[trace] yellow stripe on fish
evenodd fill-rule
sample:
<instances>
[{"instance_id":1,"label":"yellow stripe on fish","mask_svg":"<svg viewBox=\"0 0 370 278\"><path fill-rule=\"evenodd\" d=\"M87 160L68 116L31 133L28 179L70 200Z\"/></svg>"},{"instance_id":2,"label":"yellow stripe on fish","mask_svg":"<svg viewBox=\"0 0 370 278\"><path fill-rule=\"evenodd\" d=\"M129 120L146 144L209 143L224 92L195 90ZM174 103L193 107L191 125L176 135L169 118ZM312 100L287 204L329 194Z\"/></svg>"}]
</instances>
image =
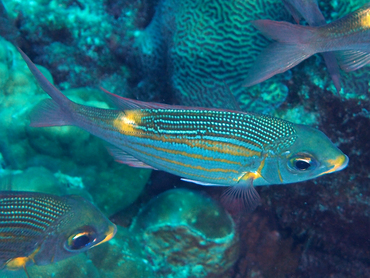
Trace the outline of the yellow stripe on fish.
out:
<instances>
[{"instance_id":1,"label":"yellow stripe on fish","mask_svg":"<svg viewBox=\"0 0 370 278\"><path fill-rule=\"evenodd\" d=\"M45 100L36 107L31 116L31 125L36 126L75 125L110 143L110 151L119 162L135 167L143 167L161 170L180 176L185 180L205 185L230 186L237 189L235 194L229 192L230 197L243 192L242 196L248 207L253 208L258 204L258 196L252 185L265 185L298 182L314 178L323 174L341 170L348 164L348 158L321 132L308 126L299 125L270 116L234 111L193 107L188 107L142 102L120 97L107 92L108 97L115 103L118 109L102 109L80 105L69 100L45 78L24 53L20 51L28 66L41 86L52 99Z\"/></svg>"}]
</instances>

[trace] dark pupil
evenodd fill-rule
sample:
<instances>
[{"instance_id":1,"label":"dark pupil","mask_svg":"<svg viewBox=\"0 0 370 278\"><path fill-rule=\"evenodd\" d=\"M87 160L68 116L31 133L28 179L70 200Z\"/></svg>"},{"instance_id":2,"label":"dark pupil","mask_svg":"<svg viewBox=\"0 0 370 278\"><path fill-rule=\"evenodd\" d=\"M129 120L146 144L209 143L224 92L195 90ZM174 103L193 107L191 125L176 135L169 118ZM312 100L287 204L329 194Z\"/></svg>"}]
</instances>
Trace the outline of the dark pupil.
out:
<instances>
[{"instance_id":1,"label":"dark pupil","mask_svg":"<svg viewBox=\"0 0 370 278\"><path fill-rule=\"evenodd\" d=\"M297 160L295 165L297 169L302 170L306 170L310 167L310 163L306 162L308 161L301 160Z\"/></svg>"},{"instance_id":2,"label":"dark pupil","mask_svg":"<svg viewBox=\"0 0 370 278\"><path fill-rule=\"evenodd\" d=\"M84 247L90 243L90 239L87 235L83 235L78 237L74 239L73 240L72 249L79 249L83 247Z\"/></svg>"}]
</instances>

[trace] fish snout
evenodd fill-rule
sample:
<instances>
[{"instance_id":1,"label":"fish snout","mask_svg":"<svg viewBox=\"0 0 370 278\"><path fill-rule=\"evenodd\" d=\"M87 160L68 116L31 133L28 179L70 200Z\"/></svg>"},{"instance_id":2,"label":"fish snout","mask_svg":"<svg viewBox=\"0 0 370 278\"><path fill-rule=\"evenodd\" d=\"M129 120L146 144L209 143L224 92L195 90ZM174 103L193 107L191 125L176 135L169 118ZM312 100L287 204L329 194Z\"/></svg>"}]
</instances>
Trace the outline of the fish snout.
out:
<instances>
[{"instance_id":1,"label":"fish snout","mask_svg":"<svg viewBox=\"0 0 370 278\"><path fill-rule=\"evenodd\" d=\"M111 225L109 225L108 229L104 234L104 238L99 242L92 247L94 247L99 245L112 239L115 235L117 231L117 228L115 224L111 223Z\"/></svg>"},{"instance_id":2,"label":"fish snout","mask_svg":"<svg viewBox=\"0 0 370 278\"><path fill-rule=\"evenodd\" d=\"M348 166L349 160L348 156L344 154L341 154L336 157L338 158L332 159L328 159L327 162L327 168L329 168L328 170L323 172L321 175L322 175L335 172L342 170Z\"/></svg>"}]
</instances>

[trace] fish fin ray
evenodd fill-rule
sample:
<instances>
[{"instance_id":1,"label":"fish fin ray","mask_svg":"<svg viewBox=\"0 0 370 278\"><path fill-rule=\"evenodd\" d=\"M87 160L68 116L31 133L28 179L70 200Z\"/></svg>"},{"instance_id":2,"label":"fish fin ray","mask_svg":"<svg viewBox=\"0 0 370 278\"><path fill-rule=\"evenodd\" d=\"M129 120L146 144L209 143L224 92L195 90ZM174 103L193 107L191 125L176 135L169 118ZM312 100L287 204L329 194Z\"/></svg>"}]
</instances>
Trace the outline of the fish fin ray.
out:
<instances>
[{"instance_id":1,"label":"fish fin ray","mask_svg":"<svg viewBox=\"0 0 370 278\"><path fill-rule=\"evenodd\" d=\"M335 87L338 93L339 93L341 89L340 74L338 63L336 59L335 54L331 52L323 52L325 53L320 53L322 54L326 64L327 68Z\"/></svg>"},{"instance_id":2,"label":"fish fin ray","mask_svg":"<svg viewBox=\"0 0 370 278\"><path fill-rule=\"evenodd\" d=\"M236 111L236 110L220 108L219 109L211 108L196 106L189 106L173 105L161 103L149 102L145 102L131 99L122 97L112 93L100 87L100 89L106 93L106 96L110 102L111 102L118 108L124 110L148 109L174 109L191 110L195 110L200 109L207 110L232 111Z\"/></svg>"},{"instance_id":3,"label":"fish fin ray","mask_svg":"<svg viewBox=\"0 0 370 278\"><path fill-rule=\"evenodd\" d=\"M280 43L276 42L271 44L261 52L252 66L249 70L248 74L244 82L244 86L247 87L257 84L277 74L282 73L290 69L309 57L315 53L311 52L307 52L307 50L294 44Z\"/></svg>"},{"instance_id":4,"label":"fish fin ray","mask_svg":"<svg viewBox=\"0 0 370 278\"><path fill-rule=\"evenodd\" d=\"M279 42L293 44L302 44L309 45L311 37L315 35L315 30L313 27L305 26L294 24L288 23L290 22L267 20L255 20L250 23L262 33L265 37Z\"/></svg>"},{"instance_id":5,"label":"fish fin ray","mask_svg":"<svg viewBox=\"0 0 370 278\"><path fill-rule=\"evenodd\" d=\"M151 103L125 98L120 96L112 93L108 91L103 88L99 88L106 93L106 96L117 108L125 110L146 109L167 109L175 107L172 105L157 103L149 102Z\"/></svg>"},{"instance_id":6,"label":"fish fin ray","mask_svg":"<svg viewBox=\"0 0 370 278\"><path fill-rule=\"evenodd\" d=\"M225 190L221 196L221 203L228 209L234 210L238 212L243 211L251 212L255 210L255 209L260 203L260 197L259 195L253 186L251 181L251 185L245 184L232 186Z\"/></svg>"},{"instance_id":7,"label":"fish fin ray","mask_svg":"<svg viewBox=\"0 0 370 278\"><path fill-rule=\"evenodd\" d=\"M285 6L285 7L292 16L296 23L299 24L299 23L302 18L301 14L298 11L290 2L286 0L282 0L282 1Z\"/></svg>"},{"instance_id":8,"label":"fish fin ray","mask_svg":"<svg viewBox=\"0 0 370 278\"><path fill-rule=\"evenodd\" d=\"M132 167L139 168L143 168L157 170L157 169L151 166L146 164L133 156L118 148L114 146L106 146L106 149L107 147L109 153L114 157L115 161L119 162L120 163L125 164Z\"/></svg>"},{"instance_id":9,"label":"fish fin ray","mask_svg":"<svg viewBox=\"0 0 370 278\"><path fill-rule=\"evenodd\" d=\"M26 265L23 265L23 268L27 277L28 278L30 278L30 276L27 270Z\"/></svg>"},{"instance_id":10,"label":"fish fin ray","mask_svg":"<svg viewBox=\"0 0 370 278\"><path fill-rule=\"evenodd\" d=\"M344 51L336 51L335 54L338 60L341 69L347 72L354 71L370 63L370 53L368 52L359 51L353 50L348 50Z\"/></svg>"},{"instance_id":11,"label":"fish fin ray","mask_svg":"<svg viewBox=\"0 0 370 278\"><path fill-rule=\"evenodd\" d=\"M287 0L283 0L283 2L287 10L291 13L297 24L299 24L300 19L303 17L310 26L318 26L326 24L325 18L324 17L318 5L317 1L301 1Z\"/></svg>"},{"instance_id":12,"label":"fish fin ray","mask_svg":"<svg viewBox=\"0 0 370 278\"><path fill-rule=\"evenodd\" d=\"M47 79L36 66L29 58L21 49L17 47L17 49L26 63L31 72L36 79L41 88L55 101L60 105L67 108L70 108L70 106L73 102L70 100L59 90L50 82Z\"/></svg>"},{"instance_id":13,"label":"fish fin ray","mask_svg":"<svg viewBox=\"0 0 370 278\"><path fill-rule=\"evenodd\" d=\"M30 116L30 121L31 121L30 125L34 127L40 127L57 126L74 125L72 120L67 113L64 112L58 103L51 99L45 99L35 106L35 108L31 111Z\"/></svg>"}]
</instances>

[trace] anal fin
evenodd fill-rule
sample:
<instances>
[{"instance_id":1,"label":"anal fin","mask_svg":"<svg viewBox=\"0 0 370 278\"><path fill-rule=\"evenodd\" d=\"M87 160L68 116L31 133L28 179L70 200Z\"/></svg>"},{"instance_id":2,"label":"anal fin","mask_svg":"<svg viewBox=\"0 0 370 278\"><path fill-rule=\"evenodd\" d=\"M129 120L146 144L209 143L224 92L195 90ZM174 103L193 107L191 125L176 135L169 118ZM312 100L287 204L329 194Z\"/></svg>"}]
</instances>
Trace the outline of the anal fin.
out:
<instances>
[{"instance_id":1,"label":"anal fin","mask_svg":"<svg viewBox=\"0 0 370 278\"><path fill-rule=\"evenodd\" d=\"M343 70L347 72L354 71L370 63L370 53L368 52L359 51L353 50L347 50L345 51L339 51L335 52L339 64L342 69Z\"/></svg>"},{"instance_id":2,"label":"anal fin","mask_svg":"<svg viewBox=\"0 0 370 278\"><path fill-rule=\"evenodd\" d=\"M45 99L35 106L35 108L31 111L30 116L30 121L31 121L30 125L34 127L39 127L58 126L73 125L73 121L70 118L68 114L64 112L57 102L51 99Z\"/></svg>"},{"instance_id":3,"label":"anal fin","mask_svg":"<svg viewBox=\"0 0 370 278\"><path fill-rule=\"evenodd\" d=\"M122 150L112 145L106 146L107 148L109 153L114 157L117 162L128 165L132 167L141 168L152 169L157 170L157 169L149 165L148 165Z\"/></svg>"}]
</instances>

